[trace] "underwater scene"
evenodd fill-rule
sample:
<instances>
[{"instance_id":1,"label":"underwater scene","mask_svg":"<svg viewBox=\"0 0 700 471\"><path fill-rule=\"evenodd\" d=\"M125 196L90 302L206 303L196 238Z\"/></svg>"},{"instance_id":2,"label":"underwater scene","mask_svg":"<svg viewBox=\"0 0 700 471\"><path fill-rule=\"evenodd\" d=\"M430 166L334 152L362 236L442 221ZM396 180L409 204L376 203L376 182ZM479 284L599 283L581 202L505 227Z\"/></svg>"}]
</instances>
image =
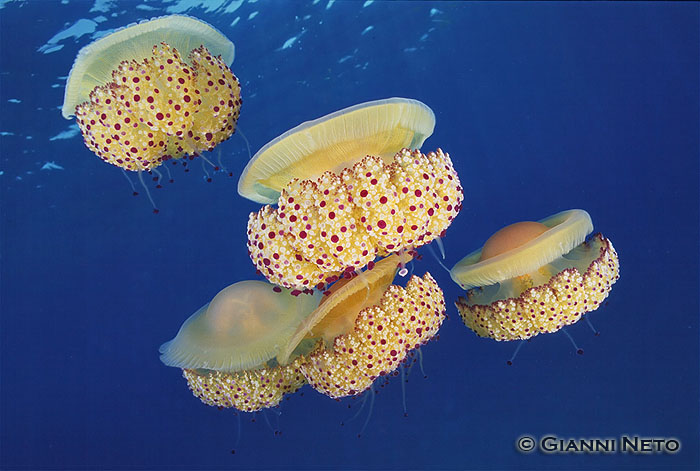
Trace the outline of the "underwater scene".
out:
<instances>
[{"instance_id":1,"label":"underwater scene","mask_svg":"<svg viewBox=\"0 0 700 471\"><path fill-rule=\"evenodd\" d=\"M695 2L501 2L209 0L0 0L0 469L527 469L700 470L700 75L700 5Z\"/></svg>"}]
</instances>

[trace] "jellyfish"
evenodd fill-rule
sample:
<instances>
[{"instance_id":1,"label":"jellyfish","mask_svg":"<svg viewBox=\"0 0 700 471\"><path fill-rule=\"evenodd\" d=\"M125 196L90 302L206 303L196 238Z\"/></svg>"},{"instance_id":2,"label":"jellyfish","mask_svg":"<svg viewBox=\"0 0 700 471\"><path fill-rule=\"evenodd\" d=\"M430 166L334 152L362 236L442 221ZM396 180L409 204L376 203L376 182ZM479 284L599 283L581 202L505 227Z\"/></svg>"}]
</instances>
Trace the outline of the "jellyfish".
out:
<instances>
[{"instance_id":1,"label":"jellyfish","mask_svg":"<svg viewBox=\"0 0 700 471\"><path fill-rule=\"evenodd\" d=\"M437 333L445 317L445 306L443 293L429 272L422 277L412 276L405 287L391 284L399 267L406 263L404 256L394 254L376 263L371 270L364 271L358 276L336 282L324 296L318 308L304 320L278 357L281 363L288 361L287 357L303 339L320 337L320 341L299 366L308 383L316 390L332 398L337 398L357 395L368 389L377 378L389 375L404 361L410 352L431 340Z\"/></svg>"},{"instance_id":2,"label":"jellyfish","mask_svg":"<svg viewBox=\"0 0 700 471\"><path fill-rule=\"evenodd\" d=\"M610 241L599 233L585 239L593 230L591 218L586 211L575 209L558 213L538 222L526 221L507 226L492 235L480 249L466 256L453 267L450 273L453 280L468 292L457 300L456 306L465 324L478 335L500 341L525 340L542 333L552 333L578 321L588 312L595 310L608 295L613 285L619 277L619 258Z\"/></svg>"},{"instance_id":3,"label":"jellyfish","mask_svg":"<svg viewBox=\"0 0 700 471\"><path fill-rule=\"evenodd\" d=\"M280 288L265 282L252 280L235 283L220 291L212 300L197 311L185 321L175 338L160 347L161 359L166 365L181 368L192 392L206 404L223 407L234 407L242 411L251 412L277 405L285 394L294 392L306 382L299 369L300 355L285 365L280 365L274 360L280 349L292 336L300 323L320 302L320 294L296 296L291 295L290 290Z\"/></svg>"},{"instance_id":4,"label":"jellyfish","mask_svg":"<svg viewBox=\"0 0 700 471\"><path fill-rule=\"evenodd\" d=\"M410 351L428 342L437 333L445 316L444 295L428 272L422 277L412 276L405 288L391 284L399 266L407 261L396 255L391 255L358 275L342 279L323 294L318 291L297 294L290 290L259 281L240 282L226 288L185 322L175 338L160 347L161 359L166 365L181 368L193 394L206 404L221 407L232 407L248 412L276 406L285 394L291 394L307 383L323 394L335 398L359 394L370 387L375 380L394 371Z\"/></svg>"},{"instance_id":5,"label":"jellyfish","mask_svg":"<svg viewBox=\"0 0 700 471\"><path fill-rule=\"evenodd\" d=\"M410 251L442 236L462 207L462 188L449 156L440 149L425 155L418 150L433 130L435 121L432 110L417 100L392 98L357 105L300 125L268 143L254 156L242 173L238 185L239 194L254 201L268 204L250 215L248 223L248 247L250 256L257 268L269 281L287 287L300 289L325 286L332 283L345 273L364 267L376 258L403 251Z\"/></svg>"},{"instance_id":6,"label":"jellyfish","mask_svg":"<svg viewBox=\"0 0 700 471\"><path fill-rule=\"evenodd\" d=\"M229 68L234 56L234 45L225 36L208 24L187 16L171 15L127 26L91 43L80 50L68 77L62 110L65 119L75 115L86 146L104 161L130 171L150 171L171 159L193 158L229 138L235 130L241 103L239 82Z\"/></svg>"}]
</instances>

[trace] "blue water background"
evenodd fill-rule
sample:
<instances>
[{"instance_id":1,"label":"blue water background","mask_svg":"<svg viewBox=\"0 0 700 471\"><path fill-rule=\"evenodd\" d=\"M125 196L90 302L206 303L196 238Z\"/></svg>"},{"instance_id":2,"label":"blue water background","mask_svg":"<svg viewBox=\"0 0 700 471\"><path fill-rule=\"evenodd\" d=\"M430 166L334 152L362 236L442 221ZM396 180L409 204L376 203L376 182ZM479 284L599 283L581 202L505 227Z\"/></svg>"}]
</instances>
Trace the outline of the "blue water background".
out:
<instances>
[{"instance_id":1,"label":"blue water background","mask_svg":"<svg viewBox=\"0 0 700 471\"><path fill-rule=\"evenodd\" d=\"M247 1L228 14L226 2L5 2L0 10L1 296L0 467L32 469L196 469L226 467L238 469L698 469L699 459L698 163L699 3L553 3L297 2ZM602 335L595 337L583 321L568 330L586 353L579 357L563 333L539 336L524 345L512 367L505 365L516 345L478 338L462 324L452 303L462 292L429 255L414 264L416 273L432 272L445 292L449 314L438 339L423 347L425 377L414 367L405 388L408 417L403 416L401 379L393 378L378 394L365 432L358 439L366 414L349 421L363 400L333 401L307 387L284 402L278 412L243 416L239 433L237 415L203 405L191 395L179 371L160 363L157 346L174 336L183 320L229 283L257 277L245 247L247 215L260 206L236 195L236 181L248 158L244 141L237 135L217 148L234 177L217 174L209 184L199 164L186 174L174 167L175 182L153 192L161 213L155 216L143 194L136 198L119 170L100 161L71 133L70 123L60 116L65 80L77 51L92 40L90 35L53 38L81 19L94 20L96 33L169 12L182 11L215 25L237 45L232 68L241 81L244 102L239 123L254 150L299 123L363 101L396 96L419 99L434 109L438 125L422 149L449 151L464 188L465 206L444 237L448 267L481 244L495 230L517 220L536 220L565 209L586 208L598 230L611 239L621 258L621 276L604 307L589 316ZM625 434L679 438L683 446L678 454L519 454L514 441L521 436L616 437ZM49 161L64 169L40 170Z\"/></svg>"}]
</instances>

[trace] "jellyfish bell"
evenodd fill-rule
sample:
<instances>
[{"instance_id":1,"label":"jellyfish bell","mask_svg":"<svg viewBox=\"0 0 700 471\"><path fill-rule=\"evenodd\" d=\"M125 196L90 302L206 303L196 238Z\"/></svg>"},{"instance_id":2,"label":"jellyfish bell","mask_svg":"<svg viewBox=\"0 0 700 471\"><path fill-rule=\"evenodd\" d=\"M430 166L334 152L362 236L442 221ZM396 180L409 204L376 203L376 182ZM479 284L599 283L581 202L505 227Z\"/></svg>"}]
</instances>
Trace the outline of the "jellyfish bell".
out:
<instances>
[{"instance_id":1,"label":"jellyfish bell","mask_svg":"<svg viewBox=\"0 0 700 471\"><path fill-rule=\"evenodd\" d=\"M377 304L393 281L399 267L410 261L411 257L405 253L398 255L392 255L376 263L371 269L360 273L356 276L341 279L331 286L323 295L317 308L299 324L294 334L280 352L277 358L281 364L287 363L292 353L304 338L322 338L327 346L332 344L336 337L349 333L354 328L358 315L364 308Z\"/></svg>"},{"instance_id":2,"label":"jellyfish bell","mask_svg":"<svg viewBox=\"0 0 700 471\"><path fill-rule=\"evenodd\" d=\"M274 358L295 332L300 322L318 305L321 295L293 295L290 290L283 289L262 281L242 281L229 286L217 294L212 301L201 308L186 320L175 338L160 347L161 361L167 365L183 369L183 374L194 394L207 404L225 407L234 407L244 411L253 411L278 404L284 394L296 391L305 381L299 369L299 353L311 349L304 343L297 350L291 362L284 366L278 365Z\"/></svg>"},{"instance_id":3,"label":"jellyfish bell","mask_svg":"<svg viewBox=\"0 0 700 471\"><path fill-rule=\"evenodd\" d=\"M379 156L389 164L397 152L404 148L419 149L423 143L433 132L435 124L435 115L428 106L416 100L401 98L390 98L358 104L335 112L323 117L303 123L275 138L258 151L249 162L239 178L238 191L240 195L250 200L265 204L276 204L283 188L294 179L306 180L315 178L329 170L339 173L368 155Z\"/></svg>"},{"instance_id":4,"label":"jellyfish bell","mask_svg":"<svg viewBox=\"0 0 700 471\"><path fill-rule=\"evenodd\" d=\"M170 15L129 25L91 43L80 50L68 77L62 109L63 118L70 119L75 113L75 108L89 99L89 95L95 87L103 85L112 81L113 72L123 60L140 62L152 56L152 46L165 42L181 52L188 52L203 45L215 56L221 56L222 61L228 66L232 64L235 52L234 44L214 28L201 20L181 15Z\"/></svg>"},{"instance_id":5,"label":"jellyfish bell","mask_svg":"<svg viewBox=\"0 0 700 471\"><path fill-rule=\"evenodd\" d=\"M466 256L451 269L451 278L467 291L467 298L460 297L456 305L465 324L480 336L501 340L527 339L542 333L551 333L576 322L586 313L596 309L608 295L612 286L619 277L619 263L617 254L610 241L598 233L586 240L593 228L590 216L583 210L564 211L537 222L530 221L513 224L502 229L489 238L482 248Z\"/></svg>"},{"instance_id":6,"label":"jellyfish bell","mask_svg":"<svg viewBox=\"0 0 700 471\"><path fill-rule=\"evenodd\" d=\"M220 32L200 20L182 15L170 15L127 26L97 40L81 49L70 72L66 86L62 114L67 120L75 115L86 145L103 160L129 171L150 171L170 159L192 158L228 139L235 130L241 103L239 82L229 68L234 56L234 44Z\"/></svg>"},{"instance_id":7,"label":"jellyfish bell","mask_svg":"<svg viewBox=\"0 0 700 471\"><path fill-rule=\"evenodd\" d=\"M471 253L458 262L451 270L451 278L464 289L491 285L532 272L558 258L583 242L593 229L592 221L588 213L582 210L571 210L558 213L538 222L521 222L509 225L498 231L488 239L483 248Z\"/></svg>"},{"instance_id":8,"label":"jellyfish bell","mask_svg":"<svg viewBox=\"0 0 700 471\"><path fill-rule=\"evenodd\" d=\"M190 369L208 369L226 372L234 372L259 366L274 358L295 331L298 325L319 303L321 294L292 296L291 290L276 288L265 281L240 281L223 289L212 300L187 319L174 339L160 346L161 360L168 366Z\"/></svg>"},{"instance_id":9,"label":"jellyfish bell","mask_svg":"<svg viewBox=\"0 0 700 471\"><path fill-rule=\"evenodd\" d=\"M286 287L309 288L333 283L344 271L361 268L376 258L419 247L441 236L461 209L462 189L448 154L439 150L424 155L418 149L435 127L434 113L425 105L415 100L393 98L357 105L296 127L272 141L254 156L239 179L239 194L261 203L277 203L277 208L268 205L250 215L248 225L248 247L251 258L261 273L270 281Z\"/></svg>"}]
</instances>

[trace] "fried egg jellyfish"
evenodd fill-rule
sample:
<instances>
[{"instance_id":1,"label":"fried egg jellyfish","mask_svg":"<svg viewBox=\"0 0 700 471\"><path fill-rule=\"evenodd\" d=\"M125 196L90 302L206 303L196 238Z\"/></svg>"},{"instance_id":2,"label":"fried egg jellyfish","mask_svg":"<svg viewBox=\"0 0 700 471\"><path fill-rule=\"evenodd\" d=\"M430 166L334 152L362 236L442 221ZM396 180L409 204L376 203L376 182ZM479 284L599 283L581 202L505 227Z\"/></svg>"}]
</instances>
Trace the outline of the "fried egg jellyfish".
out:
<instances>
[{"instance_id":1,"label":"fried egg jellyfish","mask_svg":"<svg viewBox=\"0 0 700 471\"><path fill-rule=\"evenodd\" d=\"M69 119L75 115L87 147L104 161L130 171L150 171L171 159L193 158L214 147L231 136L235 130L241 103L239 82L229 68L234 58L234 44L208 23L187 16L171 15L130 25L95 41L80 50L68 77L62 109L63 118Z\"/></svg>"},{"instance_id":2,"label":"fried egg jellyfish","mask_svg":"<svg viewBox=\"0 0 700 471\"><path fill-rule=\"evenodd\" d=\"M397 369L411 351L426 343L436 335L445 317L445 306L443 293L429 272L422 277L412 276L405 287L391 284L399 268L406 263L405 255L392 255L380 261L372 268L349 280L345 279L333 285L316 311L306 318L278 357L281 362L287 361L287 355L304 339L319 337L323 339L307 356L306 360L300 364L301 371L311 386L318 391L332 398L358 395L369 388L376 379L388 375Z\"/></svg>"},{"instance_id":3,"label":"fried egg jellyfish","mask_svg":"<svg viewBox=\"0 0 700 471\"><path fill-rule=\"evenodd\" d=\"M301 356L283 366L274 361L281 346L290 339L303 319L319 305L321 295L292 295L291 291L260 281L243 281L231 285L219 292L212 300L197 311L185 321L175 338L160 347L161 359L165 365L181 368L190 388L194 394L207 404L223 407L234 407L243 411L250 412L277 405L285 394L294 392L306 382L298 367ZM297 352L303 352L303 345Z\"/></svg>"},{"instance_id":4,"label":"fried egg jellyfish","mask_svg":"<svg viewBox=\"0 0 700 471\"><path fill-rule=\"evenodd\" d=\"M229 286L185 322L175 338L160 347L161 359L166 365L181 368L192 392L206 404L219 407L234 407L242 411L251 412L278 405L285 394L292 393L308 382L317 391L334 398L359 394L369 388L376 379L394 371L412 350L429 341L437 332L445 316L444 295L430 274L410 279L405 288L391 284L397 270L406 261L393 254L357 276L342 280L324 294L299 294L264 282L246 281Z\"/></svg>"},{"instance_id":5,"label":"fried egg jellyfish","mask_svg":"<svg viewBox=\"0 0 700 471\"><path fill-rule=\"evenodd\" d=\"M333 283L345 272L361 268L377 257L414 249L442 236L462 207L462 188L449 156L441 150L424 154L418 150L434 130L435 120L432 110L420 101L401 98L391 98L356 105L295 127L270 142L255 154L242 173L238 185L239 194L254 201L269 204L250 216L248 224L248 245L250 256L258 269L269 281L286 287L302 289Z\"/></svg>"},{"instance_id":6,"label":"fried egg jellyfish","mask_svg":"<svg viewBox=\"0 0 700 471\"><path fill-rule=\"evenodd\" d=\"M467 295L458 299L456 306L465 324L478 335L500 341L525 340L542 333L552 333L578 321L585 314L598 308L619 276L619 259L611 242L599 233L585 240L594 228L587 211L575 209L561 212L537 222L521 222L510 225L493 234L481 248L468 255L455 265L450 272L453 280L467 291Z\"/></svg>"}]
</instances>

